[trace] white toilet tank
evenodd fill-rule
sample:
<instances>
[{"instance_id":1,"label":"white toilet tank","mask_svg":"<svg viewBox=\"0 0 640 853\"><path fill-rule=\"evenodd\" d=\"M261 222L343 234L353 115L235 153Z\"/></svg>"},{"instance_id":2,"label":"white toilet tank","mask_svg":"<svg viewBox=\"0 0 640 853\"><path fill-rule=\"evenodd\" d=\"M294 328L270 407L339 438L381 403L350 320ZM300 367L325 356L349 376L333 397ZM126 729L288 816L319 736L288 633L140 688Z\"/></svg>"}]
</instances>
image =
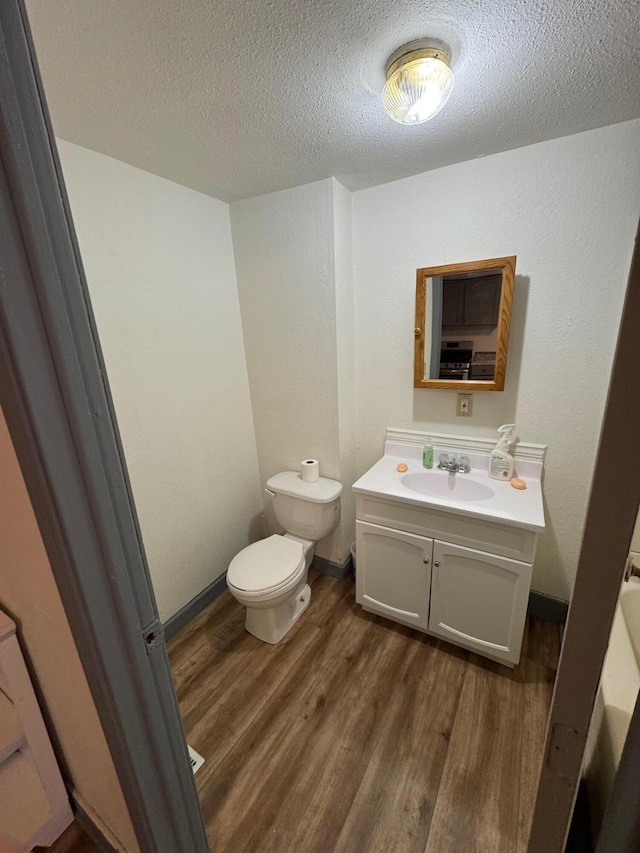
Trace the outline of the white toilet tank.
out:
<instances>
[{"instance_id":1,"label":"white toilet tank","mask_svg":"<svg viewBox=\"0 0 640 853\"><path fill-rule=\"evenodd\" d=\"M337 525L340 515L340 497L343 486L337 481L321 477L314 483L304 482L299 472L288 471L279 473L268 480L267 489L273 493L274 511L279 522L286 531L300 537L314 541L322 539L332 533Z\"/></svg>"}]
</instances>

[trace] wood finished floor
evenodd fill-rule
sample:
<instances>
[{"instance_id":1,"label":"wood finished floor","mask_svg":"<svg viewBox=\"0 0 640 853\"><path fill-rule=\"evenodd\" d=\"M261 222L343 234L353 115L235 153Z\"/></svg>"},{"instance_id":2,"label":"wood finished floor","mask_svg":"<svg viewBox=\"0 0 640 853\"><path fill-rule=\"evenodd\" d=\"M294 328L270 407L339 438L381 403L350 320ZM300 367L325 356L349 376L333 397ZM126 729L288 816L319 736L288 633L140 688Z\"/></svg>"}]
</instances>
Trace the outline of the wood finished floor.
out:
<instances>
[{"instance_id":1,"label":"wood finished floor","mask_svg":"<svg viewBox=\"0 0 640 853\"><path fill-rule=\"evenodd\" d=\"M435 639L366 613L355 603L353 581L312 576L312 599L307 612L276 647L261 642L244 631L244 610L226 591L169 642L169 653L189 743L207 759L196 779L212 850L221 853L348 851L352 853L525 853L548 712L559 652L559 626L531 619L527 627L521 664L512 671Z\"/></svg>"},{"instance_id":2,"label":"wood finished floor","mask_svg":"<svg viewBox=\"0 0 640 853\"><path fill-rule=\"evenodd\" d=\"M100 853L99 849L84 833L75 821L74 821L53 845L47 848L41 847L36 847L34 851L46 851L46 853Z\"/></svg>"}]
</instances>

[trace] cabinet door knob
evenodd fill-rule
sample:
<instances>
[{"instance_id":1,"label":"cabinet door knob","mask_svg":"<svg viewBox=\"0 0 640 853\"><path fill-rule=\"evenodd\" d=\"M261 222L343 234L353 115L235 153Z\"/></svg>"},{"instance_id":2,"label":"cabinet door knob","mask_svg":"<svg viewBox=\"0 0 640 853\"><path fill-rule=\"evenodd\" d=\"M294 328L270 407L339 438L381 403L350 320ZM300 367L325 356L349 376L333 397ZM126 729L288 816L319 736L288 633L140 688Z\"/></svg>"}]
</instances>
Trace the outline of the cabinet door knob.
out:
<instances>
[{"instance_id":1,"label":"cabinet door knob","mask_svg":"<svg viewBox=\"0 0 640 853\"><path fill-rule=\"evenodd\" d=\"M440 562L436 560L434 563L435 568L440 566Z\"/></svg>"},{"instance_id":2,"label":"cabinet door knob","mask_svg":"<svg viewBox=\"0 0 640 853\"><path fill-rule=\"evenodd\" d=\"M429 558L425 557L423 560L423 563L427 565L428 565L430 561Z\"/></svg>"}]
</instances>

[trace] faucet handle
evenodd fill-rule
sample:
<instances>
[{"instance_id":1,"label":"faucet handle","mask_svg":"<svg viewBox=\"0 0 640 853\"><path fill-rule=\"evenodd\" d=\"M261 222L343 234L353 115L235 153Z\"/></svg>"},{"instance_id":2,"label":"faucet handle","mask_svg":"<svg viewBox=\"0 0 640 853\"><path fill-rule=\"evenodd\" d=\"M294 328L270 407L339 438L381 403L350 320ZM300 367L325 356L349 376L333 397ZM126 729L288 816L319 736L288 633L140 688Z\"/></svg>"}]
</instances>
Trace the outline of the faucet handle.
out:
<instances>
[{"instance_id":1,"label":"faucet handle","mask_svg":"<svg viewBox=\"0 0 640 853\"><path fill-rule=\"evenodd\" d=\"M442 470L447 468L449 461L449 456L445 453L441 453L439 456L438 466L437 467Z\"/></svg>"},{"instance_id":2,"label":"faucet handle","mask_svg":"<svg viewBox=\"0 0 640 853\"><path fill-rule=\"evenodd\" d=\"M470 460L468 456L461 456L458 461L459 471L465 473L469 473L471 469L470 464Z\"/></svg>"}]
</instances>

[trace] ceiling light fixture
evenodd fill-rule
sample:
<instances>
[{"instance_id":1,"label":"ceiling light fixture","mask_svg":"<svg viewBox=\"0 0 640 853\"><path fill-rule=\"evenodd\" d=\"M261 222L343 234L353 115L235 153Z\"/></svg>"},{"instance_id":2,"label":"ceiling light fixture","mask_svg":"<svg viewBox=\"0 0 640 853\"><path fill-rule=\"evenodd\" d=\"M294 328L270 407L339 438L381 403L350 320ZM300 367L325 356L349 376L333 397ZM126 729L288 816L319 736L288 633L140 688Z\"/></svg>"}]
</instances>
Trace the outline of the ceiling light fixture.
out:
<instances>
[{"instance_id":1,"label":"ceiling light fixture","mask_svg":"<svg viewBox=\"0 0 640 853\"><path fill-rule=\"evenodd\" d=\"M407 44L395 51L387 62L386 71L387 78L382 94L382 102L386 111L394 121L407 125L420 124L434 117L445 105L453 88L454 76L449 66L450 58L449 48L434 46L433 42L422 40Z\"/></svg>"}]
</instances>

